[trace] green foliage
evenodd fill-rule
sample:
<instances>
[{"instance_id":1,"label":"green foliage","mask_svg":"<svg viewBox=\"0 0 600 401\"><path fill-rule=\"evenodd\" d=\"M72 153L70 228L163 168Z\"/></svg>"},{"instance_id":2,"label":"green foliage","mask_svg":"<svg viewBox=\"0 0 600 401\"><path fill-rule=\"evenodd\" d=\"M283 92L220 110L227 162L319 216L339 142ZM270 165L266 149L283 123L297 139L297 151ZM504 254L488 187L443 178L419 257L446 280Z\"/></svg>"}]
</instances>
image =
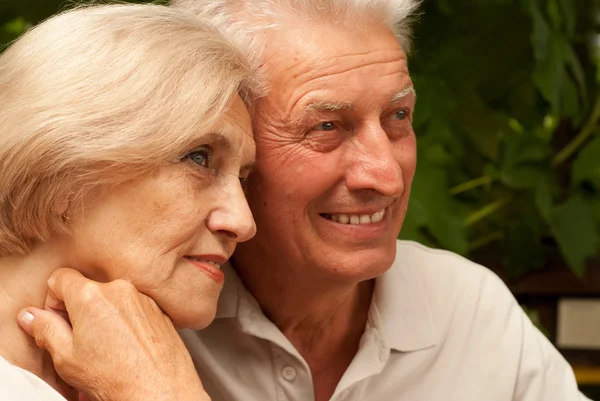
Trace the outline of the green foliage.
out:
<instances>
[{"instance_id":1,"label":"green foliage","mask_svg":"<svg viewBox=\"0 0 600 401\"><path fill-rule=\"evenodd\" d=\"M0 26L0 46L9 43L16 38L31 26L23 17L16 17L16 18L1 25Z\"/></svg>"},{"instance_id":2,"label":"green foliage","mask_svg":"<svg viewBox=\"0 0 600 401\"><path fill-rule=\"evenodd\" d=\"M582 275L587 257L597 255L600 239L600 139L598 125L600 117L600 67L600 42L594 20L600 12L591 0L426 0L416 29L414 52L410 65L418 97L414 125L419 145L419 161L408 212L401 236L468 255L477 250L499 249L507 274L515 276L543 267L550 251L558 248L574 272ZM7 43L31 25L66 7L64 0L7 0L0 3L0 43Z\"/></svg>"},{"instance_id":3,"label":"green foliage","mask_svg":"<svg viewBox=\"0 0 600 401\"><path fill-rule=\"evenodd\" d=\"M600 242L600 137L595 136L600 116L600 96L598 90L598 51L593 44L598 38L593 19L600 11L588 0L459 0L455 1L433 0L427 1L417 28L411 68L418 98L414 127L419 141L419 162L407 219L400 238L414 239L465 254L492 248L499 249L507 274L515 276L543 267L551 250L558 248L573 271L578 275L584 274L586 260L598 253Z\"/></svg>"}]
</instances>

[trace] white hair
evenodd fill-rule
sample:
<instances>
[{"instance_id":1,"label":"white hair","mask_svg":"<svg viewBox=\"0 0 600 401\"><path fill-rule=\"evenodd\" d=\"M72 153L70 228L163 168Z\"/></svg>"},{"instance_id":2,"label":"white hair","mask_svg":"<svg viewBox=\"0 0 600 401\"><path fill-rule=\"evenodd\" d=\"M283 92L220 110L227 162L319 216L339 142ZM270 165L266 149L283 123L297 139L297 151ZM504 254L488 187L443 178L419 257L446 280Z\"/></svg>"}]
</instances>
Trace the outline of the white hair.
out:
<instances>
[{"instance_id":1,"label":"white hair","mask_svg":"<svg viewBox=\"0 0 600 401\"><path fill-rule=\"evenodd\" d=\"M299 20L310 21L317 23L344 25L357 29L383 23L393 31L401 47L407 54L410 50L412 16L422 0L170 0L171 6L185 9L194 13L220 30L229 38L238 44L250 59L256 70L261 61L261 57L265 46L263 34L267 31L280 28Z\"/></svg>"},{"instance_id":2,"label":"white hair","mask_svg":"<svg viewBox=\"0 0 600 401\"><path fill-rule=\"evenodd\" d=\"M50 19L30 30L0 56L0 205L0 256L16 253L27 254L36 243L69 229L70 215L90 188L114 185L152 173L165 164L179 159L188 146L208 131L227 109L236 95L250 93L252 73L244 56L213 27L208 26L191 13L155 5L101 5L66 12ZM64 203L70 207L64 212L57 212Z\"/></svg>"}]
</instances>

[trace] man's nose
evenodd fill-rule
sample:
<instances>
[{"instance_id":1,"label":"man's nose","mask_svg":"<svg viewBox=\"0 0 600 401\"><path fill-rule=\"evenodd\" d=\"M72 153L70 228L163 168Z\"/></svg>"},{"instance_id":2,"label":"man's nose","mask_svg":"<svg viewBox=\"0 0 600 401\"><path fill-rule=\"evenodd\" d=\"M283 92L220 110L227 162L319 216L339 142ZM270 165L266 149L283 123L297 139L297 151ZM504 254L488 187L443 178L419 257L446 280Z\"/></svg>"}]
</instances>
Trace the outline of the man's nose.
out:
<instances>
[{"instance_id":1,"label":"man's nose","mask_svg":"<svg viewBox=\"0 0 600 401\"><path fill-rule=\"evenodd\" d=\"M401 167L393 143L382 128L378 126L358 133L354 139L354 146L350 147L347 154L349 167L346 174L346 185L349 190L357 190L372 189L386 196L393 197L399 196L403 193L404 187Z\"/></svg>"},{"instance_id":2,"label":"man's nose","mask_svg":"<svg viewBox=\"0 0 600 401\"><path fill-rule=\"evenodd\" d=\"M231 177L238 182L233 183L229 183L223 197L219 201L218 205L211 211L207 219L207 225L209 230L214 233L225 237L229 240L237 242L243 242L252 238L256 233L256 226L251 212L240 183L235 177Z\"/></svg>"}]
</instances>

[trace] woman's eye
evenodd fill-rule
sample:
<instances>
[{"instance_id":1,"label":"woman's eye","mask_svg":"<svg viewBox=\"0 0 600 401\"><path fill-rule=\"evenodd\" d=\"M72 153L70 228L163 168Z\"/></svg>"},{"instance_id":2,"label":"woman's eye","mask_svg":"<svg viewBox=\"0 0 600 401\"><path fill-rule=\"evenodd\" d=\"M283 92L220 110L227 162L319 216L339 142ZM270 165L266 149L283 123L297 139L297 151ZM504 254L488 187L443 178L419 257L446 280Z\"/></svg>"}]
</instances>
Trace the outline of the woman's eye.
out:
<instances>
[{"instance_id":1,"label":"woman's eye","mask_svg":"<svg viewBox=\"0 0 600 401\"><path fill-rule=\"evenodd\" d=\"M210 167L210 161L212 154L211 150L207 148L202 148L204 149L200 149L190 152L186 157L193 162L203 167L208 168Z\"/></svg>"},{"instance_id":2,"label":"woman's eye","mask_svg":"<svg viewBox=\"0 0 600 401\"><path fill-rule=\"evenodd\" d=\"M405 110L398 110L395 114L395 118L399 120L403 120L407 118L407 114Z\"/></svg>"},{"instance_id":3,"label":"woman's eye","mask_svg":"<svg viewBox=\"0 0 600 401\"><path fill-rule=\"evenodd\" d=\"M335 129L335 125L333 122L327 121L328 122L323 122L317 125L316 129L323 131L332 131Z\"/></svg>"}]
</instances>

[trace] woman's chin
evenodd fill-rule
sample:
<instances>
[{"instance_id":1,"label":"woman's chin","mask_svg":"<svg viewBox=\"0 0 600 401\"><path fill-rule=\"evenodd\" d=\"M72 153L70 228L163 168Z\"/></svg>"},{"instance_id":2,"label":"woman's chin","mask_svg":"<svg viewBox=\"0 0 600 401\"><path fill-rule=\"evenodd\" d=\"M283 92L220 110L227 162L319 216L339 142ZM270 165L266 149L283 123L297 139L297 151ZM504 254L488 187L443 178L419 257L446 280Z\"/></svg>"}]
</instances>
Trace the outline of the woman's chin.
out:
<instances>
[{"instance_id":1,"label":"woman's chin","mask_svg":"<svg viewBox=\"0 0 600 401\"><path fill-rule=\"evenodd\" d=\"M216 315L216 307L204 307L204 308L193 311L186 310L185 313L180 313L169 315L174 325L178 329L185 329L202 330L212 323Z\"/></svg>"}]
</instances>

